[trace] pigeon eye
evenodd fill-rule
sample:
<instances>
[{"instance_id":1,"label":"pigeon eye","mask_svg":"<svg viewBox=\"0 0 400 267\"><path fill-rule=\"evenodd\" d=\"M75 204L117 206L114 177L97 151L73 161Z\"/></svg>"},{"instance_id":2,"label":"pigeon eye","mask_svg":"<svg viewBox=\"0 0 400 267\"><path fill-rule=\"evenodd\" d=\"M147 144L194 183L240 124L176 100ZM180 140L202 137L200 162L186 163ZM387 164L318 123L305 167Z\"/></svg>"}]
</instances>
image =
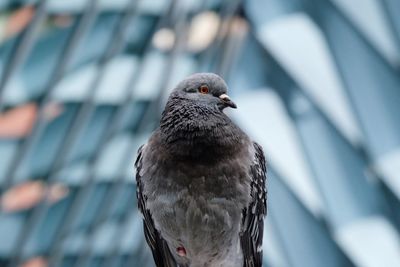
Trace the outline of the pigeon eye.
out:
<instances>
[{"instance_id":1,"label":"pigeon eye","mask_svg":"<svg viewBox=\"0 0 400 267\"><path fill-rule=\"evenodd\" d=\"M203 94L208 94L209 93L209 89L208 86L204 85L202 85L201 87L200 85L199 92Z\"/></svg>"}]
</instances>

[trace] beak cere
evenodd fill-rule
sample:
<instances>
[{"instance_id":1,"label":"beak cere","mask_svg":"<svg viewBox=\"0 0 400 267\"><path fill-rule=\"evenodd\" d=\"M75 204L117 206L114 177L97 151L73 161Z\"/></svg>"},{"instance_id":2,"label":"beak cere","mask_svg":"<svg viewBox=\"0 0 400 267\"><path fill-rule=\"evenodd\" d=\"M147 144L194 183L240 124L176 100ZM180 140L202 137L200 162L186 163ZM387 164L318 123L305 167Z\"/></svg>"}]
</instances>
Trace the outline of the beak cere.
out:
<instances>
[{"instance_id":1,"label":"beak cere","mask_svg":"<svg viewBox=\"0 0 400 267\"><path fill-rule=\"evenodd\" d=\"M227 94L223 94L218 97L223 101L225 105L230 107L233 108L237 108L237 105L232 101L231 100Z\"/></svg>"}]
</instances>

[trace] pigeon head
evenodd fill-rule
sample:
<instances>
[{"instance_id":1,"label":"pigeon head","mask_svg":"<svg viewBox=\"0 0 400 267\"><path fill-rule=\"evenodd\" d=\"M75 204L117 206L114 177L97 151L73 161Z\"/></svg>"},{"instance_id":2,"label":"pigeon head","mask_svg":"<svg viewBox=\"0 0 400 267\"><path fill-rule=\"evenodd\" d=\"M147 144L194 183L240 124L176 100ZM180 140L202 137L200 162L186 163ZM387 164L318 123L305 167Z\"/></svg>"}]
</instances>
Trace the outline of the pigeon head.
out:
<instances>
[{"instance_id":1,"label":"pigeon head","mask_svg":"<svg viewBox=\"0 0 400 267\"><path fill-rule=\"evenodd\" d=\"M172 97L176 96L181 98L182 100L186 100L185 99L193 104L205 108L203 109L212 108L210 109L216 108L222 111L225 107L237 108L236 104L231 100L227 94L227 86L224 80L219 76L213 73L197 73L188 77L179 83L172 93Z\"/></svg>"},{"instance_id":2,"label":"pigeon head","mask_svg":"<svg viewBox=\"0 0 400 267\"><path fill-rule=\"evenodd\" d=\"M181 156L185 158L206 158L210 159L211 155L218 155L234 149L236 144L241 140L243 133L230 119L223 111L227 107L236 108L235 103L231 100L227 94L227 86L223 79L216 74L208 73L197 73L186 78L178 84L169 97L162 115L160 125L160 131L163 142L167 145L170 152Z\"/></svg>"}]
</instances>

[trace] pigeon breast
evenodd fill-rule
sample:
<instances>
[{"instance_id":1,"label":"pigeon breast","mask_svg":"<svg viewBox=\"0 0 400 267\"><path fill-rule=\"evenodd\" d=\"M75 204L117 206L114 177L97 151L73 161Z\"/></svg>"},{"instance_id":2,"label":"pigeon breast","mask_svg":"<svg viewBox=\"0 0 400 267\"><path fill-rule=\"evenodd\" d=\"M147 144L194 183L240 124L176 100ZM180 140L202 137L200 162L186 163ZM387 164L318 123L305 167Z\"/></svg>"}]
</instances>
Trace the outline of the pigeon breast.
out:
<instances>
[{"instance_id":1,"label":"pigeon breast","mask_svg":"<svg viewBox=\"0 0 400 267\"><path fill-rule=\"evenodd\" d=\"M203 260L211 261L202 266L215 266L233 256L239 262L240 252L239 235L242 210L247 206L250 200L250 184L251 180L249 167L254 153L247 148L251 147L247 138L242 143L236 144L236 152L217 160L203 162L194 160L180 161L170 154L161 140L160 133L156 132L144 149L144 162L152 162L148 166L144 165L142 169L142 175L147 178L143 188L144 194L148 197L147 201L148 209L152 211L152 215L156 228L161 232L163 237L167 242L172 252L182 246L186 249L186 257L175 255L177 262L183 265L190 262L192 267L196 263L201 264ZM220 266L234 266L226 263Z\"/></svg>"}]
</instances>

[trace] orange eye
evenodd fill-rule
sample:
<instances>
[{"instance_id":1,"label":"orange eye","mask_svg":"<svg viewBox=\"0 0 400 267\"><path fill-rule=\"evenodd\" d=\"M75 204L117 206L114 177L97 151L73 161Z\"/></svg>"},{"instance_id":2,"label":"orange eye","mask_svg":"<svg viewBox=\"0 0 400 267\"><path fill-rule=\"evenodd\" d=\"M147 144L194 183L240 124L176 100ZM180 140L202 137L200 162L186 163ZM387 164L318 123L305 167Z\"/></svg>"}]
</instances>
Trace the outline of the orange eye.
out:
<instances>
[{"instance_id":1,"label":"orange eye","mask_svg":"<svg viewBox=\"0 0 400 267\"><path fill-rule=\"evenodd\" d=\"M199 89L200 93L204 94L208 94L209 93L209 89L208 86L204 85L201 85Z\"/></svg>"}]
</instances>

